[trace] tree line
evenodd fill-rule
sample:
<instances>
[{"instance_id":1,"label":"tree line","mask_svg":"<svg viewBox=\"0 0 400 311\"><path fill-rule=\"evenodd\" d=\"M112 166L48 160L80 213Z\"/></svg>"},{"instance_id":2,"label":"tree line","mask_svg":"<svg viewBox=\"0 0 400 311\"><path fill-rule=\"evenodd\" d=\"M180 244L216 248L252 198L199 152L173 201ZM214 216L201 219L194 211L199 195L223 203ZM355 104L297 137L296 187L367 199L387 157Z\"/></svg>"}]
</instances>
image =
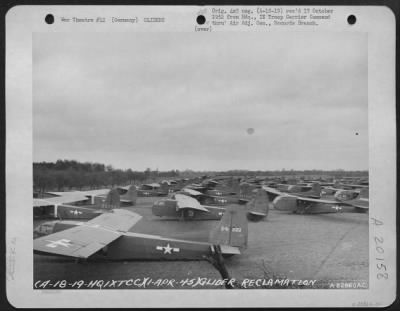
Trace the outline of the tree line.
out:
<instances>
[{"instance_id":1,"label":"tree line","mask_svg":"<svg viewBox=\"0 0 400 311\"><path fill-rule=\"evenodd\" d=\"M336 178L341 177L364 177L368 178L368 171L345 171L340 169L327 171L321 170L283 170L268 171L260 170L254 171L244 170L214 171L201 171L187 170L181 171L177 170L161 171L148 168L143 171L139 171L116 169L109 165L99 163L81 162L74 160L58 160L55 162L39 162L33 163L33 184L35 192L58 191L85 190L103 188L110 188L117 185L139 184L151 182L157 182L163 179L180 178L206 175L211 176L219 175L236 176L297 176L301 175L306 176L328 176Z\"/></svg>"},{"instance_id":2,"label":"tree line","mask_svg":"<svg viewBox=\"0 0 400 311\"><path fill-rule=\"evenodd\" d=\"M35 192L58 191L85 190L89 189L108 188L118 185L125 185L150 182L165 178L171 178L179 176L179 171L175 170L161 172L148 168L144 171L134 171L130 169L125 170L119 169L115 169L110 165L86 162L82 163L74 160L58 160L55 162L41 162L33 163L33 187Z\"/></svg>"}]
</instances>

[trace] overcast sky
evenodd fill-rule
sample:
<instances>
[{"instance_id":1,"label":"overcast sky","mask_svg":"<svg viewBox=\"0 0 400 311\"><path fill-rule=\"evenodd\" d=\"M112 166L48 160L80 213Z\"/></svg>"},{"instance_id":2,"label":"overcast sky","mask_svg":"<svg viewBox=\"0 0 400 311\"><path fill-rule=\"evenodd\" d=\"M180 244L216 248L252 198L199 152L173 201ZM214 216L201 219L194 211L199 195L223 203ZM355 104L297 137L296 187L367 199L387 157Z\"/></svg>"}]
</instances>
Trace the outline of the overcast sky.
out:
<instances>
[{"instance_id":1,"label":"overcast sky","mask_svg":"<svg viewBox=\"0 0 400 311\"><path fill-rule=\"evenodd\" d=\"M368 169L367 36L359 33L253 32L212 33L36 33L33 39L33 161L55 161L59 159L71 159L111 164L116 168L142 170L147 168L163 170L175 169L214 170L239 169L265 170L282 169ZM253 128L255 133L249 134L247 128Z\"/></svg>"}]
</instances>

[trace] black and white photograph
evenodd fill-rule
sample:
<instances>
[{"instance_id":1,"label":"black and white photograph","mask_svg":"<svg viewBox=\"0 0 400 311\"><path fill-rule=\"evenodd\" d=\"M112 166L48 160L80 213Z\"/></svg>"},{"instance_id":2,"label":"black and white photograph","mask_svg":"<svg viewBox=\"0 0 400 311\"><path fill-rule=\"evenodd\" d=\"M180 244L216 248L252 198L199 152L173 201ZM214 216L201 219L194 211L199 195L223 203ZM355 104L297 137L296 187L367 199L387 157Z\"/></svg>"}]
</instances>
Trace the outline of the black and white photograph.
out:
<instances>
[{"instance_id":1,"label":"black and white photograph","mask_svg":"<svg viewBox=\"0 0 400 311\"><path fill-rule=\"evenodd\" d=\"M255 33L191 34L184 33L126 34L34 34L33 42L33 165L35 241L34 280L66 280L69 285L81 279L89 286L93 274L105 282L126 277L152 280L145 288L159 287L158 279L175 279L177 288L224 288L230 286L271 288L328 288L347 283L353 286L368 288L368 151L367 38L366 34ZM235 280L238 284L213 285L221 278ZM207 279L206 286L193 285ZM160 287L171 288L171 282Z\"/></svg>"},{"instance_id":2,"label":"black and white photograph","mask_svg":"<svg viewBox=\"0 0 400 311\"><path fill-rule=\"evenodd\" d=\"M329 9L302 9L292 11L282 8L267 11L238 8L201 9L203 19L192 20L196 31L158 29L164 21L161 13L144 18L139 13L101 17L84 14L55 15L54 26L83 25L81 31L31 31L31 146L31 178L32 215L32 243L32 291L117 290L157 293L161 290L176 293L216 290L215 294L237 290L241 293L280 290L284 292L371 290L371 280L389 278L384 255L384 240L371 231L385 222L369 210L369 197L378 183L371 183L371 168L376 166L369 150L380 146L371 140L372 127L370 41L367 31L345 31L342 26L336 31L278 31L280 26L288 27L293 20L310 29L333 14ZM236 15L242 24L245 19L275 30L241 30L217 31L221 25L235 25ZM123 31L90 31L84 24L110 23L110 27L125 27ZM155 23L149 31L125 31L142 21ZM54 20L46 16L48 30ZM378 260L382 268L371 270ZM362 302L353 302L353 306L362 306ZM352 28L351 18L345 24Z\"/></svg>"}]
</instances>

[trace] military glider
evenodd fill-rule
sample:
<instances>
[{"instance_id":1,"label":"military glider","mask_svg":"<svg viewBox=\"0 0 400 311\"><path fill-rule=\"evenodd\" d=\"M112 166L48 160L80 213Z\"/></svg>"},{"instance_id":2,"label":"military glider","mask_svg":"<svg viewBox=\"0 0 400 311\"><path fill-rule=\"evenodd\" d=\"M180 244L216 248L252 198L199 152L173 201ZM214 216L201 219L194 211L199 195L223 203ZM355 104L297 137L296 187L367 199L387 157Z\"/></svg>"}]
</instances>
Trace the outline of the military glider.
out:
<instances>
[{"instance_id":1,"label":"military glider","mask_svg":"<svg viewBox=\"0 0 400 311\"><path fill-rule=\"evenodd\" d=\"M228 179L224 178L227 184L220 183L213 180L207 180L200 184L192 184L185 187L178 192L196 198L202 205L217 206L225 206L229 204L235 204L239 203L243 201L240 195L239 179L229 178Z\"/></svg>"},{"instance_id":2,"label":"military glider","mask_svg":"<svg viewBox=\"0 0 400 311\"><path fill-rule=\"evenodd\" d=\"M165 199L154 202L152 207L152 211L153 215L163 217L169 217L176 218L184 220L190 219L203 220L216 220L221 219L226 209L221 207L209 206L201 205L199 201L192 197L181 193L176 193L170 198ZM190 192L195 190L189 189Z\"/></svg>"},{"instance_id":3,"label":"military glider","mask_svg":"<svg viewBox=\"0 0 400 311\"><path fill-rule=\"evenodd\" d=\"M114 209L112 213L103 214L87 222L59 221L43 224L36 229L38 235L42 234L42 236L34 240L34 252L38 254L62 256L85 259L98 256L114 260L189 260L204 259L214 253L216 245L220 247L222 254L226 256L240 254L247 246L248 229L244 210L238 207L229 207L221 220L210 234L208 242L199 242L181 239L173 239L160 236L137 233L128 231L142 218L138 214L123 210Z\"/></svg>"},{"instance_id":4,"label":"military glider","mask_svg":"<svg viewBox=\"0 0 400 311\"><path fill-rule=\"evenodd\" d=\"M185 188L193 189L194 190L204 193L208 190L212 190L218 188L216 187L221 186L223 185L219 182L213 179L205 179L200 183L193 183L186 186Z\"/></svg>"},{"instance_id":5,"label":"military glider","mask_svg":"<svg viewBox=\"0 0 400 311\"><path fill-rule=\"evenodd\" d=\"M120 206L120 197L117 189L113 189L108 192L107 196L94 196L91 198L93 204L87 205L72 205L72 203L82 202L80 204L88 200L87 196L84 192L78 196L67 195L56 197L41 199L33 199L34 213L35 216L47 217L65 219L90 219L110 210ZM81 198L85 198L85 200L78 200Z\"/></svg>"},{"instance_id":6,"label":"military glider","mask_svg":"<svg viewBox=\"0 0 400 311\"><path fill-rule=\"evenodd\" d=\"M181 193L177 193L170 198L157 201L153 204L152 211L153 215L161 217L166 217L184 220L217 220L221 218L225 212L227 207L232 206L218 207L216 206L202 205L199 201L192 197L187 195ZM264 218L267 216L270 203L265 191L259 189L252 196L248 203L242 209L246 210L249 215L254 217L247 217L251 220L255 220L259 218ZM195 190L190 189L185 193L191 193Z\"/></svg>"},{"instance_id":7,"label":"military glider","mask_svg":"<svg viewBox=\"0 0 400 311\"><path fill-rule=\"evenodd\" d=\"M195 190L194 189L185 187L179 191L178 191L174 194L181 194L192 197L193 198L200 202L200 204L205 205L212 205L216 206L227 205L227 200L225 200L219 196L218 195L212 196L214 195L209 195L199 191Z\"/></svg>"},{"instance_id":8,"label":"military glider","mask_svg":"<svg viewBox=\"0 0 400 311\"><path fill-rule=\"evenodd\" d=\"M169 187L167 183L160 183L162 184L156 183L151 183L149 184L145 184L141 185L139 189L137 191L137 196L141 197L158 196L167 196L169 192Z\"/></svg>"},{"instance_id":9,"label":"military glider","mask_svg":"<svg viewBox=\"0 0 400 311\"><path fill-rule=\"evenodd\" d=\"M225 192L221 192L219 189L205 191L207 192L204 193L210 197L206 198L199 202L203 204L212 205L218 205L223 206L229 204L241 204L243 205L249 203L253 199L254 195L261 186L256 184L252 184L247 182L239 183L239 180L237 180L237 184L233 182L233 186L229 193Z\"/></svg>"},{"instance_id":10,"label":"military glider","mask_svg":"<svg viewBox=\"0 0 400 311\"><path fill-rule=\"evenodd\" d=\"M329 213L346 212L350 213L355 212L367 212L369 208L369 200L368 189L363 189L358 195L357 197L344 201L323 199L317 199L297 196L290 194L284 194L276 197L273 202L274 209L290 211L301 214L308 213Z\"/></svg>"},{"instance_id":11,"label":"military glider","mask_svg":"<svg viewBox=\"0 0 400 311\"><path fill-rule=\"evenodd\" d=\"M240 193L240 179L231 177L225 179L223 184L217 184L214 189L210 189L209 191L215 191L219 193L215 195L226 196L236 195Z\"/></svg>"},{"instance_id":12,"label":"military glider","mask_svg":"<svg viewBox=\"0 0 400 311\"><path fill-rule=\"evenodd\" d=\"M270 200L272 201L278 196L280 196L284 194L290 194L294 196L313 198L319 199L321 196L321 188L319 184L320 183L311 183L313 184L303 185L288 185L286 190L281 190L273 188L266 186L261 187L266 191L268 195Z\"/></svg>"},{"instance_id":13,"label":"military glider","mask_svg":"<svg viewBox=\"0 0 400 311\"><path fill-rule=\"evenodd\" d=\"M336 182L329 184L321 184L322 187L323 185L323 190L333 191L334 192L340 190L359 190L369 188L369 185L367 184L355 184L341 183L337 181Z\"/></svg>"}]
</instances>

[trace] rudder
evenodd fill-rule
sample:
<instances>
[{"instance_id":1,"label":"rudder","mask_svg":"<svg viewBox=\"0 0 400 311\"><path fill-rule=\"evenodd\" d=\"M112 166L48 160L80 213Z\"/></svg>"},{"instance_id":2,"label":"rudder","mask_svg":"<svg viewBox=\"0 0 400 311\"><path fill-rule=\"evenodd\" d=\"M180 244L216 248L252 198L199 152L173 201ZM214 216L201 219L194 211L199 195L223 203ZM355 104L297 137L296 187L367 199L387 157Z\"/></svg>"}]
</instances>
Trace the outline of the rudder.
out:
<instances>
[{"instance_id":1,"label":"rudder","mask_svg":"<svg viewBox=\"0 0 400 311\"><path fill-rule=\"evenodd\" d=\"M243 249L247 248L248 236L248 224L246 218L246 213L244 209L238 206L228 206L226 210L218 225L211 231L209 241L211 243L214 245L225 245L240 248L238 249Z\"/></svg>"},{"instance_id":2,"label":"rudder","mask_svg":"<svg viewBox=\"0 0 400 311\"><path fill-rule=\"evenodd\" d=\"M312 187L311 192L317 196L320 196L321 194L321 187L319 183L312 183L311 187L311 189Z\"/></svg>"},{"instance_id":3,"label":"rudder","mask_svg":"<svg viewBox=\"0 0 400 311\"><path fill-rule=\"evenodd\" d=\"M118 190L114 188L110 190L105 198L103 197L95 197L95 205L100 208L109 209L119 208L120 206L120 196Z\"/></svg>"},{"instance_id":4,"label":"rudder","mask_svg":"<svg viewBox=\"0 0 400 311\"><path fill-rule=\"evenodd\" d=\"M240 195L245 197L247 196L251 196L252 194L253 187L248 183L242 183L239 185L240 191Z\"/></svg>"},{"instance_id":5,"label":"rudder","mask_svg":"<svg viewBox=\"0 0 400 311\"><path fill-rule=\"evenodd\" d=\"M269 197L268 196L267 192L263 189L258 189L255 194L255 196L247 205L248 213L254 215L252 216L256 216L263 217L261 218L267 217L270 205ZM253 218L248 220L252 220L254 217Z\"/></svg>"},{"instance_id":6,"label":"rudder","mask_svg":"<svg viewBox=\"0 0 400 311\"><path fill-rule=\"evenodd\" d=\"M240 192L240 180L237 178L233 178L231 188L231 193L234 194L239 194Z\"/></svg>"},{"instance_id":7,"label":"rudder","mask_svg":"<svg viewBox=\"0 0 400 311\"><path fill-rule=\"evenodd\" d=\"M160 194L165 194L166 196L169 192L169 185L166 181L162 181L164 182L161 182L160 187Z\"/></svg>"},{"instance_id":8,"label":"rudder","mask_svg":"<svg viewBox=\"0 0 400 311\"><path fill-rule=\"evenodd\" d=\"M123 199L128 200L132 202L132 205L134 205L136 204L137 196L137 191L136 186L132 185L128 188L128 189L127 193L126 193L119 198Z\"/></svg>"}]
</instances>

